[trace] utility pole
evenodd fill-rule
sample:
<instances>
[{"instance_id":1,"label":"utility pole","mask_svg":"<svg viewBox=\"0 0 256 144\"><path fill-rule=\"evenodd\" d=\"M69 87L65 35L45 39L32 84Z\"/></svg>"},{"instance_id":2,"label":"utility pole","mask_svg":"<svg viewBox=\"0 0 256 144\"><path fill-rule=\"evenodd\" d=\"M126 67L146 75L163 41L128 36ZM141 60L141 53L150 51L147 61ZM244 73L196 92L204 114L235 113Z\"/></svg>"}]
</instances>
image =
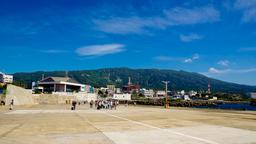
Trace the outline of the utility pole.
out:
<instances>
[{"instance_id":1,"label":"utility pole","mask_svg":"<svg viewBox=\"0 0 256 144\"><path fill-rule=\"evenodd\" d=\"M169 81L162 81L165 85L166 99L166 108L167 110L169 106L168 101L168 85Z\"/></svg>"}]
</instances>

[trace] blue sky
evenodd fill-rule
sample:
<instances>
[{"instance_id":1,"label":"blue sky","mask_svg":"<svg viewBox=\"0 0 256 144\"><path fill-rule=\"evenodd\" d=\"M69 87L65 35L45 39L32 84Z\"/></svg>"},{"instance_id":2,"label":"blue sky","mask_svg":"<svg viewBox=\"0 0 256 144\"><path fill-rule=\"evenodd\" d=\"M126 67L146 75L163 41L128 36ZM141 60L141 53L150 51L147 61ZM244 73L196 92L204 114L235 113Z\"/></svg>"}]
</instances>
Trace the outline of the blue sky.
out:
<instances>
[{"instance_id":1,"label":"blue sky","mask_svg":"<svg viewBox=\"0 0 256 144\"><path fill-rule=\"evenodd\" d=\"M81 0L45 0L41 1L29 0L0 0L0 48L2 62L0 64L0 71L8 73L43 70L72 70L93 69L111 67L154 68L182 70L201 73L208 76L222 80L244 84L256 85L256 0L223 0L219 1L215 0L183 0L176 1L166 0L157 1L155 0L95 0L91 1Z\"/></svg>"}]
</instances>

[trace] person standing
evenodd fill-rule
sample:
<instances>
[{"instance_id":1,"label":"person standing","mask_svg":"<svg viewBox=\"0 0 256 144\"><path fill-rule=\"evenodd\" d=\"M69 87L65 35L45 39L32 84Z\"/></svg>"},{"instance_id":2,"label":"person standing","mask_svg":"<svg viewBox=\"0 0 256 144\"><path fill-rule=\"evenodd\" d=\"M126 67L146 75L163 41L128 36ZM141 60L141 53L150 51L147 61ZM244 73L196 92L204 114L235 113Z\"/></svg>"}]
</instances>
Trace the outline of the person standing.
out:
<instances>
[{"instance_id":1,"label":"person standing","mask_svg":"<svg viewBox=\"0 0 256 144\"><path fill-rule=\"evenodd\" d=\"M110 100L110 108L112 111L113 107L113 102L114 101Z\"/></svg>"},{"instance_id":2,"label":"person standing","mask_svg":"<svg viewBox=\"0 0 256 144\"><path fill-rule=\"evenodd\" d=\"M90 103L90 108L93 108L93 100L91 100Z\"/></svg>"},{"instance_id":3,"label":"person standing","mask_svg":"<svg viewBox=\"0 0 256 144\"><path fill-rule=\"evenodd\" d=\"M76 104L78 103L74 100L73 102L72 100L72 106L71 110L75 110L76 108Z\"/></svg>"},{"instance_id":4,"label":"person standing","mask_svg":"<svg viewBox=\"0 0 256 144\"><path fill-rule=\"evenodd\" d=\"M14 102L13 98L10 103L10 107L9 110L13 110Z\"/></svg>"}]
</instances>

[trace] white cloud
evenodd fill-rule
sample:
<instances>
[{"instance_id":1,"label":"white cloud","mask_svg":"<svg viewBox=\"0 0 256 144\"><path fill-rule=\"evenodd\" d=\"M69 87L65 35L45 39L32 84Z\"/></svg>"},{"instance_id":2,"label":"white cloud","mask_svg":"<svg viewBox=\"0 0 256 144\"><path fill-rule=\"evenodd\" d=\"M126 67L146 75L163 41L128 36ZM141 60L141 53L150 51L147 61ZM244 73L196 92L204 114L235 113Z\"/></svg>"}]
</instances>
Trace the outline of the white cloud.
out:
<instances>
[{"instance_id":1,"label":"white cloud","mask_svg":"<svg viewBox=\"0 0 256 144\"><path fill-rule=\"evenodd\" d=\"M102 45L94 45L86 46L76 49L76 53L81 56L101 56L111 54L117 53L121 52L125 50L124 47L124 45L120 44L106 44Z\"/></svg>"},{"instance_id":2,"label":"white cloud","mask_svg":"<svg viewBox=\"0 0 256 144\"><path fill-rule=\"evenodd\" d=\"M183 61L185 63L192 63L194 61L199 59L200 58L199 54L195 54L190 58L188 58Z\"/></svg>"},{"instance_id":3,"label":"white cloud","mask_svg":"<svg viewBox=\"0 0 256 144\"><path fill-rule=\"evenodd\" d=\"M180 40L184 42L190 42L194 40L198 40L203 38L203 36L193 33L186 35L181 34L180 36Z\"/></svg>"},{"instance_id":4,"label":"white cloud","mask_svg":"<svg viewBox=\"0 0 256 144\"><path fill-rule=\"evenodd\" d=\"M194 61L190 58L186 59L185 58L184 63L192 63Z\"/></svg>"},{"instance_id":5,"label":"white cloud","mask_svg":"<svg viewBox=\"0 0 256 144\"><path fill-rule=\"evenodd\" d=\"M221 60L216 64L218 64L222 66L229 66L230 62L227 60Z\"/></svg>"},{"instance_id":6,"label":"white cloud","mask_svg":"<svg viewBox=\"0 0 256 144\"><path fill-rule=\"evenodd\" d=\"M130 17L113 17L109 19L96 19L93 21L96 26L97 30L99 30L107 33L122 34L141 34L146 32L147 34L147 28L153 28L164 29L170 26L187 25L199 24L215 22L219 20L219 12L214 8L210 6L205 6L207 7L200 7L191 9L181 8L179 7L168 10L165 10L162 15L163 16L143 17L134 16Z\"/></svg>"},{"instance_id":7,"label":"white cloud","mask_svg":"<svg viewBox=\"0 0 256 144\"><path fill-rule=\"evenodd\" d=\"M238 10L241 10L243 13L242 20L243 22L247 22L256 21L256 0L236 0L236 2L234 4L234 8Z\"/></svg>"}]
</instances>

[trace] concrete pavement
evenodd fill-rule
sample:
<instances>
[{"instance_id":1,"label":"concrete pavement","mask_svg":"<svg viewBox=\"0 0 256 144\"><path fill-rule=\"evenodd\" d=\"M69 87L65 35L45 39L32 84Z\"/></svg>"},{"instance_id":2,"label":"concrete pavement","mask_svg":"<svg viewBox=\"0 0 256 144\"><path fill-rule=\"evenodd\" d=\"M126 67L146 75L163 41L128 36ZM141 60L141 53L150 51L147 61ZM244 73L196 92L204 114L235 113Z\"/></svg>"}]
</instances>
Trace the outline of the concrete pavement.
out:
<instances>
[{"instance_id":1,"label":"concrete pavement","mask_svg":"<svg viewBox=\"0 0 256 144\"><path fill-rule=\"evenodd\" d=\"M121 106L116 110L101 110L89 109L87 105L78 106L78 110L74 111L69 111L70 105L37 105L33 106L25 106L15 107L15 111L6 111L6 108L0 108L0 144L11 144L15 143L20 144L36 143L41 144L45 143L56 144L72 144L76 143L91 144L101 143L108 144L137 144L156 144L160 143L167 144L228 144L256 144L256 112L210 110L188 109L182 109L172 108L167 110L157 107L135 107L131 106L127 107Z\"/></svg>"}]
</instances>

